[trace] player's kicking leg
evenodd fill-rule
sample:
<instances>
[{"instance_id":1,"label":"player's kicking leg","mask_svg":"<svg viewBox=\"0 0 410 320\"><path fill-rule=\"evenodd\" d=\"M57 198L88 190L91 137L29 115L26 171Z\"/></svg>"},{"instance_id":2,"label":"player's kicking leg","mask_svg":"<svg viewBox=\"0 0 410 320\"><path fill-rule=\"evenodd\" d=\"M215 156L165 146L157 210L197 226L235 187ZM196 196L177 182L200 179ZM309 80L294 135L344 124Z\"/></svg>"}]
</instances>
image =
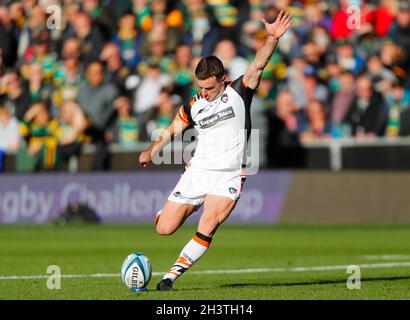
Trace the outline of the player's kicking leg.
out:
<instances>
[{"instance_id":1,"label":"player's kicking leg","mask_svg":"<svg viewBox=\"0 0 410 320\"><path fill-rule=\"evenodd\" d=\"M177 231L184 222L197 208L195 205L187 203L187 204L175 202L168 200L165 204L162 210L160 210L157 214L155 222L156 224L156 232L161 235L170 235Z\"/></svg>"},{"instance_id":2,"label":"player's kicking leg","mask_svg":"<svg viewBox=\"0 0 410 320\"><path fill-rule=\"evenodd\" d=\"M204 202L204 212L200 219L196 233L183 249L175 263L168 272L164 275L162 280L157 284L157 289L161 291L168 291L172 290L173 282L186 271L203 256L211 244L212 238L219 226L227 219L234 208L237 201L233 200L230 198L214 195L206 195ZM186 219L180 220L182 225L182 223ZM163 218L161 213L160 221ZM173 227L177 223L172 223ZM181 217L185 216L181 213Z\"/></svg>"},{"instance_id":3,"label":"player's kicking leg","mask_svg":"<svg viewBox=\"0 0 410 320\"><path fill-rule=\"evenodd\" d=\"M163 209L158 212L155 220L156 226L156 231L158 234L167 236L172 234L177 231L184 222L193 212L197 210L202 203L202 201L197 202L197 204L185 203L180 203L168 200L164 206ZM172 290L172 282L168 279L164 279L166 282L162 281L158 284L157 289L163 291L167 291Z\"/></svg>"}]
</instances>

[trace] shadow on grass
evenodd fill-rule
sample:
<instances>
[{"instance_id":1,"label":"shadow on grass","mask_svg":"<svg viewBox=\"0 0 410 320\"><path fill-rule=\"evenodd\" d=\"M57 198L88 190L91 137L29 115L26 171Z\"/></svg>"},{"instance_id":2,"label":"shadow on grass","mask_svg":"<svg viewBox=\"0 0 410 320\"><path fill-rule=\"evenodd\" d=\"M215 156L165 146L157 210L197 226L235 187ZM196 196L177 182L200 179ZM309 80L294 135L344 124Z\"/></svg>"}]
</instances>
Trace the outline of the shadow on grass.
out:
<instances>
[{"instance_id":1,"label":"shadow on grass","mask_svg":"<svg viewBox=\"0 0 410 320\"><path fill-rule=\"evenodd\" d=\"M251 287L263 287L267 288L272 287L278 287L285 286L283 287L302 286L324 285L329 284L346 284L347 279L336 279L332 280L322 280L314 281L294 282L260 283L240 283L224 284L217 287L223 289L229 289ZM394 277L384 277L366 278L362 278L361 282L386 281L410 280L410 276L398 276ZM212 287L203 287L201 288L193 287L191 288L174 288L173 292L197 291L209 291ZM153 290L149 292L159 293L159 291ZM165 294L169 294L167 291Z\"/></svg>"},{"instance_id":2,"label":"shadow on grass","mask_svg":"<svg viewBox=\"0 0 410 320\"><path fill-rule=\"evenodd\" d=\"M292 286L299 286L320 285L331 284L346 283L347 279L336 279L334 280L320 280L316 281L294 282L289 282L267 283L243 283L225 284L218 287L220 288L230 288L253 287L269 287ZM386 277L366 278L362 278L360 282L383 281L410 280L410 276L398 276L394 277Z\"/></svg>"}]
</instances>

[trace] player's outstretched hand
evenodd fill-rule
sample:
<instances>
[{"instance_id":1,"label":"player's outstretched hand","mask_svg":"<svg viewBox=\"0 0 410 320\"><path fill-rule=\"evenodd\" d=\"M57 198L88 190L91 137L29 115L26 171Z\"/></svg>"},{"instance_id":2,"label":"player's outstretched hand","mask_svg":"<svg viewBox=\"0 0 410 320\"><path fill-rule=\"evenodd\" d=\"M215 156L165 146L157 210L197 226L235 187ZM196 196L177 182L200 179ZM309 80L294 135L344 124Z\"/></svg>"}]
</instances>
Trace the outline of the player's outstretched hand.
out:
<instances>
[{"instance_id":1,"label":"player's outstretched hand","mask_svg":"<svg viewBox=\"0 0 410 320\"><path fill-rule=\"evenodd\" d=\"M288 12L283 12L285 11L281 10L278 15L274 23L268 23L263 17L261 20L264 24L267 31L269 35L277 39L278 39L283 36L283 35L288 29L291 25L291 21L292 17Z\"/></svg>"},{"instance_id":2,"label":"player's outstretched hand","mask_svg":"<svg viewBox=\"0 0 410 320\"><path fill-rule=\"evenodd\" d=\"M139 158L139 162L142 167L146 167L151 161L152 159L151 155L151 151L144 151L140 154Z\"/></svg>"}]
</instances>

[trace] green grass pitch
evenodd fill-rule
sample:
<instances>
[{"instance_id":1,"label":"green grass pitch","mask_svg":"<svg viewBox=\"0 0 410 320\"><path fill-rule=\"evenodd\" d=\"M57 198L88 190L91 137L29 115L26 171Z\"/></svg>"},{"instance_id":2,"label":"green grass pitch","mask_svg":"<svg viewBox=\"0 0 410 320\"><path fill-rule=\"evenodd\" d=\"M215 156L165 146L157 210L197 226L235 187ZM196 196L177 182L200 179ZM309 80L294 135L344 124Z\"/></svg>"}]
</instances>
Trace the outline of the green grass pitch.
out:
<instances>
[{"instance_id":1,"label":"green grass pitch","mask_svg":"<svg viewBox=\"0 0 410 320\"><path fill-rule=\"evenodd\" d=\"M156 300L167 299L227 299L231 300L256 299L410 299L410 225L222 225L218 231L210 248L203 258L175 283L173 292L156 292L155 287L161 276L173 263L182 248L195 232L195 226L185 225L174 235L167 237L157 235L152 225L127 225L104 224L100 225L73 225L62 227L51 225L0 225L0 299L123 299L139 300L152 299ZM121 265L125 257L134 250L146 254L152 262L154 275L148 286L149 292L131 293L123 284L119 275ZM59 265L61 272L61 289L47 289L48 265ZM349 265L360 265L361 289L349 290L346 283L350 275L346 270ZM108 274L104 277L89 276L96 274Z\"/></svg>"}]
</instances>

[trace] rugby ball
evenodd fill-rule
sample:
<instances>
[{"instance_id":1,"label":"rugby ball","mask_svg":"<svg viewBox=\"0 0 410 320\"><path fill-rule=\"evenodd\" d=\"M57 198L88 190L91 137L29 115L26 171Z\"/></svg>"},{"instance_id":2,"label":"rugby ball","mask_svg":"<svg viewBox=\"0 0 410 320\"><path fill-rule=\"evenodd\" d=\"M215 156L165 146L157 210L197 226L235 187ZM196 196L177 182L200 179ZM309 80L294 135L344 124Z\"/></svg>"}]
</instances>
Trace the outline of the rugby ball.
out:
<instances>
[{"instance_id":1,"label":"rugby ball","mask_svg":"<svg viewBox=\"0 0 410 320\"><path fill-rule=\"evenodd\" d=\"M152 269L151 264L148 258L144 254L140 253L132 253L126 257L122 265L121 270L121 277L124 284L129 288L134 291L143 291L147 286L151 278L152 273Z\"/></svg>"}]
</instances>

